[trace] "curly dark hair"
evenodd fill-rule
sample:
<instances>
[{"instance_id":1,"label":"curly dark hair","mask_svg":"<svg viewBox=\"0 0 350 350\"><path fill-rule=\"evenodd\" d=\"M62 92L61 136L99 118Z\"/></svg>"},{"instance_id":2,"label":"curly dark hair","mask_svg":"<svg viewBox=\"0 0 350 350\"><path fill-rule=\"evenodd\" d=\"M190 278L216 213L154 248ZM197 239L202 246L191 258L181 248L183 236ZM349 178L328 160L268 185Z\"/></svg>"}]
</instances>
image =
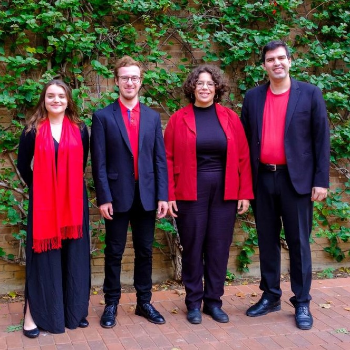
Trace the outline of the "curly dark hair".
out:
<instances>
[{"instance_id":1,"label":"curly dark hair","mask_svg":"<svg viewBox=\"0 0 350 350\"><path fill-rule=\"evenodd\" d=\"M214 102L220 102L226 91L228 91L228 85L227 80L219 68L213 65L204 64L197 67L190 72L188 76L183 85L183 89L185 96L191 103L195 102L194 92L196 88L196 83L200 74L203 73L207 73L211 74L212 78L216 85L215 88L215 93Z\"/></svg>"}]
</instances>

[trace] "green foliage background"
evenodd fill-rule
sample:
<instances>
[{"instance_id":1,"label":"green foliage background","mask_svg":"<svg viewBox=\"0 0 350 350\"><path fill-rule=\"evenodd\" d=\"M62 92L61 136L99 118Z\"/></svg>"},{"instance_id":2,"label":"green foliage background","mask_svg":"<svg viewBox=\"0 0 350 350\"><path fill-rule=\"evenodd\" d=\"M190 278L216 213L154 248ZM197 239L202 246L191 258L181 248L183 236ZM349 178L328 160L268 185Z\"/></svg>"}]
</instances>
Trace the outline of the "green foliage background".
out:
<instances>
[{"instance_id":1,"label":"green foliage background","mask_svg":"<svg viewBox=\"0 0 350 350\"><path fill-rule=\"evenodd\" d=\"M10 124L1 124L0 133L1 170L0 175L0 211L6 224L12 225L15 237L23 242L25 237L27 191L16 173L15 161L19 137L25 117L30 114L44 83L55 77L60 77L71 86L82 117L88 125L93 111L113 101L118 95L117 90L105 91L106 79L111 82L113 66L116 58L128 54L143 62L146 71L142 93L142 102L160 109L166 117L182 105L181 86L184 78L191 68L203 62L210 62L220 65L230 79L231 89L224 103L239 113L243 96L248 89L262 83L265 78L259 59L260 49L267 41L282 38L291 46L293 63L292 74L295 78L315 84L321 88L327 103L332 131L332 166L348 179L343 187L334 189L325 203L315 205L314 223L319 235L329 237L330 245L325 248L337 261L342 261L349 252L340 250L339 241L348 241L350 235L348 221L350 211L346 198L350 191L349 172L350 138L349 117L350 75L349 71L350 57L350 2L346 0L333 1L271 0L252 1L234 0L177 1L161 0L127 1L119 0L22 0L0 1L0 117L11 116ZM257 241L254 225L249 216L241 219L241 225L247 236L246 241L240 242L239 269L247 272ZM0 256L15 259L0 248Z\"/></svg>"}]
</instances>

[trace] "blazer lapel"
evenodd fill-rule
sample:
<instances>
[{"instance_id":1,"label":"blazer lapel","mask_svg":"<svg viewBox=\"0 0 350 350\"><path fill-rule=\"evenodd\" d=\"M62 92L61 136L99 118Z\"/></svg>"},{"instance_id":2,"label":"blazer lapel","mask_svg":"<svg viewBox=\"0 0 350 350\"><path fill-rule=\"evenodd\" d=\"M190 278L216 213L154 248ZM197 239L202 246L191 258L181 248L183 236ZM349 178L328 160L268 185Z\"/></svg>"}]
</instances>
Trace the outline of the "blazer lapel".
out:
<instances>
[{"instance_id":1,"label":"blazer lapel","mask_svg":"<svg viewBox=\"0 0 350 350\"><path fill-rule=\"evenodd\" d=\"M286 115L285 130L285 136L293 116L299 97L300 93L298 82L293 79L291 79L291 86L289 99L287 107Z\"/></svg>"},{"instance_id":2,"label":"blazer lapel","mask_svg":"<svg viewBox=\"0 0 350 350\"><path fill-rule=\"evenodd\" d=\"M119 104L118 100L117 102L116 100L113 106L113 115L120 130L122 137L128 148L131 153L132 153L130 142L128 137L126 128L124 122ZM110 131L113 132L113 130Z\"/></svg>"},{"instance_id":3,"label":"blazer lapel","mask_svg":"<svg viewBox=\"0 0 350 350\"><path fill-rule=\"evenodd\" d=\"M259 137L259 141L261 141L262 137L262 133L263 117L266 99L267 90L269 86L269 83L263 85L259 95L258 94L258 98L256 110L257 110L256 116L257 120L256 119L258 132Z\"/></svg>"},{"instance_id":4,"label":"blazer lapel","mask_svg":"<svg viewBox=\"0 0 350 350\"><path fill-rule=\"evenodd\" d=\"M144 107L140 102L140 116L139 135L139 152L141 151L144 137L145 135L147 124L147 120L145 109L144 111Z\"/></svg>"},{"instance_id":5,"label":"blazer lapel","mask_svg":"<svg viewBox=\"0 0 350 350\"><path fill-rule=\"evenodd\" d=\"M189 129L195 134L196 134L196 128L194 111L192 105L193 104L190 104L184 108L184 120Z\"/></svg>"},{"instance_id":6,"label":"blazer lapel","mask_svg":"<svg viewBox=\"0 0 350 350\"><path fill-rule=\"evenodd\" d=\"M228 113L225 108L220 105L216 103L215 104L216 114L217 114L219 121L225 133L225 135L228 135L229 130L228 129L228 123L229 117Z\"/></svg>"}]
</instances>

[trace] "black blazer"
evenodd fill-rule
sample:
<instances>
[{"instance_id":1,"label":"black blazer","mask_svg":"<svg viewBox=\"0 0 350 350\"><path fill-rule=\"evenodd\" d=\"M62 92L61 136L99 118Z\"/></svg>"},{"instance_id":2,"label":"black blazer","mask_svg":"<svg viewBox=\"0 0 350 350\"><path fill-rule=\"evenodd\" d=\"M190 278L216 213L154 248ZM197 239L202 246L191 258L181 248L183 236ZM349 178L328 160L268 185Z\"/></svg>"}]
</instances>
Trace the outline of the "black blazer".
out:
<instances>
[{"instance_id":1,"label":"black blazer","mask_svg":"<svg viewBox=\"0 0 350 350\"><path fill-rule=\"evenodd\" d=\"M289 174L293 185L296 191L300 194L304 194L311 193L312 187L318 187L329 188L330 150L330 138L329 127L325 102L320 89L313 85L291 79L291 89L287 108L284 141L285 150ZM241 118L245 129L250 149L254 188L256 188L260 155L264 106L269 83L251 89L247 92L243 104Z\"/></svg>"},{"instance_id":2,"label":"black blazer","mask_svg":"<svg viewBox=\"0 0 350 350\"><path fill-rule=\"evenodd\" d=\"M112 202L113 208L116 212L127 212L133 204L135 185L133 156L127 132L121 112L119 102L116 101L103 109L97 111L93 114L91 132L91 147L92 173L96 190L97 206L107 203ZM138 160L139 186L141 201L145 211L156 210L158 200L168 201L167 169L164 144L159 113L140 103L139 155Z\"/></svg>"}]
</instances>

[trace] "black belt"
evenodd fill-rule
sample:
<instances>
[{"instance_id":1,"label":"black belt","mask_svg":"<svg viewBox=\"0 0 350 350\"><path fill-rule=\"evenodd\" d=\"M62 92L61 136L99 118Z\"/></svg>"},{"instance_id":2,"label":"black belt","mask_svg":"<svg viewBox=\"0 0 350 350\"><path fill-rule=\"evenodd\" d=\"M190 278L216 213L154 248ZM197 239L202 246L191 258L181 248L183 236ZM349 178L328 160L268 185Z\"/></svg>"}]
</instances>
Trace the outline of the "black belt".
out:
<instances>
[{"instance_id":1,"label":"black belt","mask_svg":"<svg viewBox=\"0 0 350 350\"><path fill-rule=\"evenodd\" d=\"M287 165L283 164L284 165L273 164L269 164L259 163L259 168L260 170L274 172L278 170L285 170L287 169Z\"/></svg>"}]
</instances>

